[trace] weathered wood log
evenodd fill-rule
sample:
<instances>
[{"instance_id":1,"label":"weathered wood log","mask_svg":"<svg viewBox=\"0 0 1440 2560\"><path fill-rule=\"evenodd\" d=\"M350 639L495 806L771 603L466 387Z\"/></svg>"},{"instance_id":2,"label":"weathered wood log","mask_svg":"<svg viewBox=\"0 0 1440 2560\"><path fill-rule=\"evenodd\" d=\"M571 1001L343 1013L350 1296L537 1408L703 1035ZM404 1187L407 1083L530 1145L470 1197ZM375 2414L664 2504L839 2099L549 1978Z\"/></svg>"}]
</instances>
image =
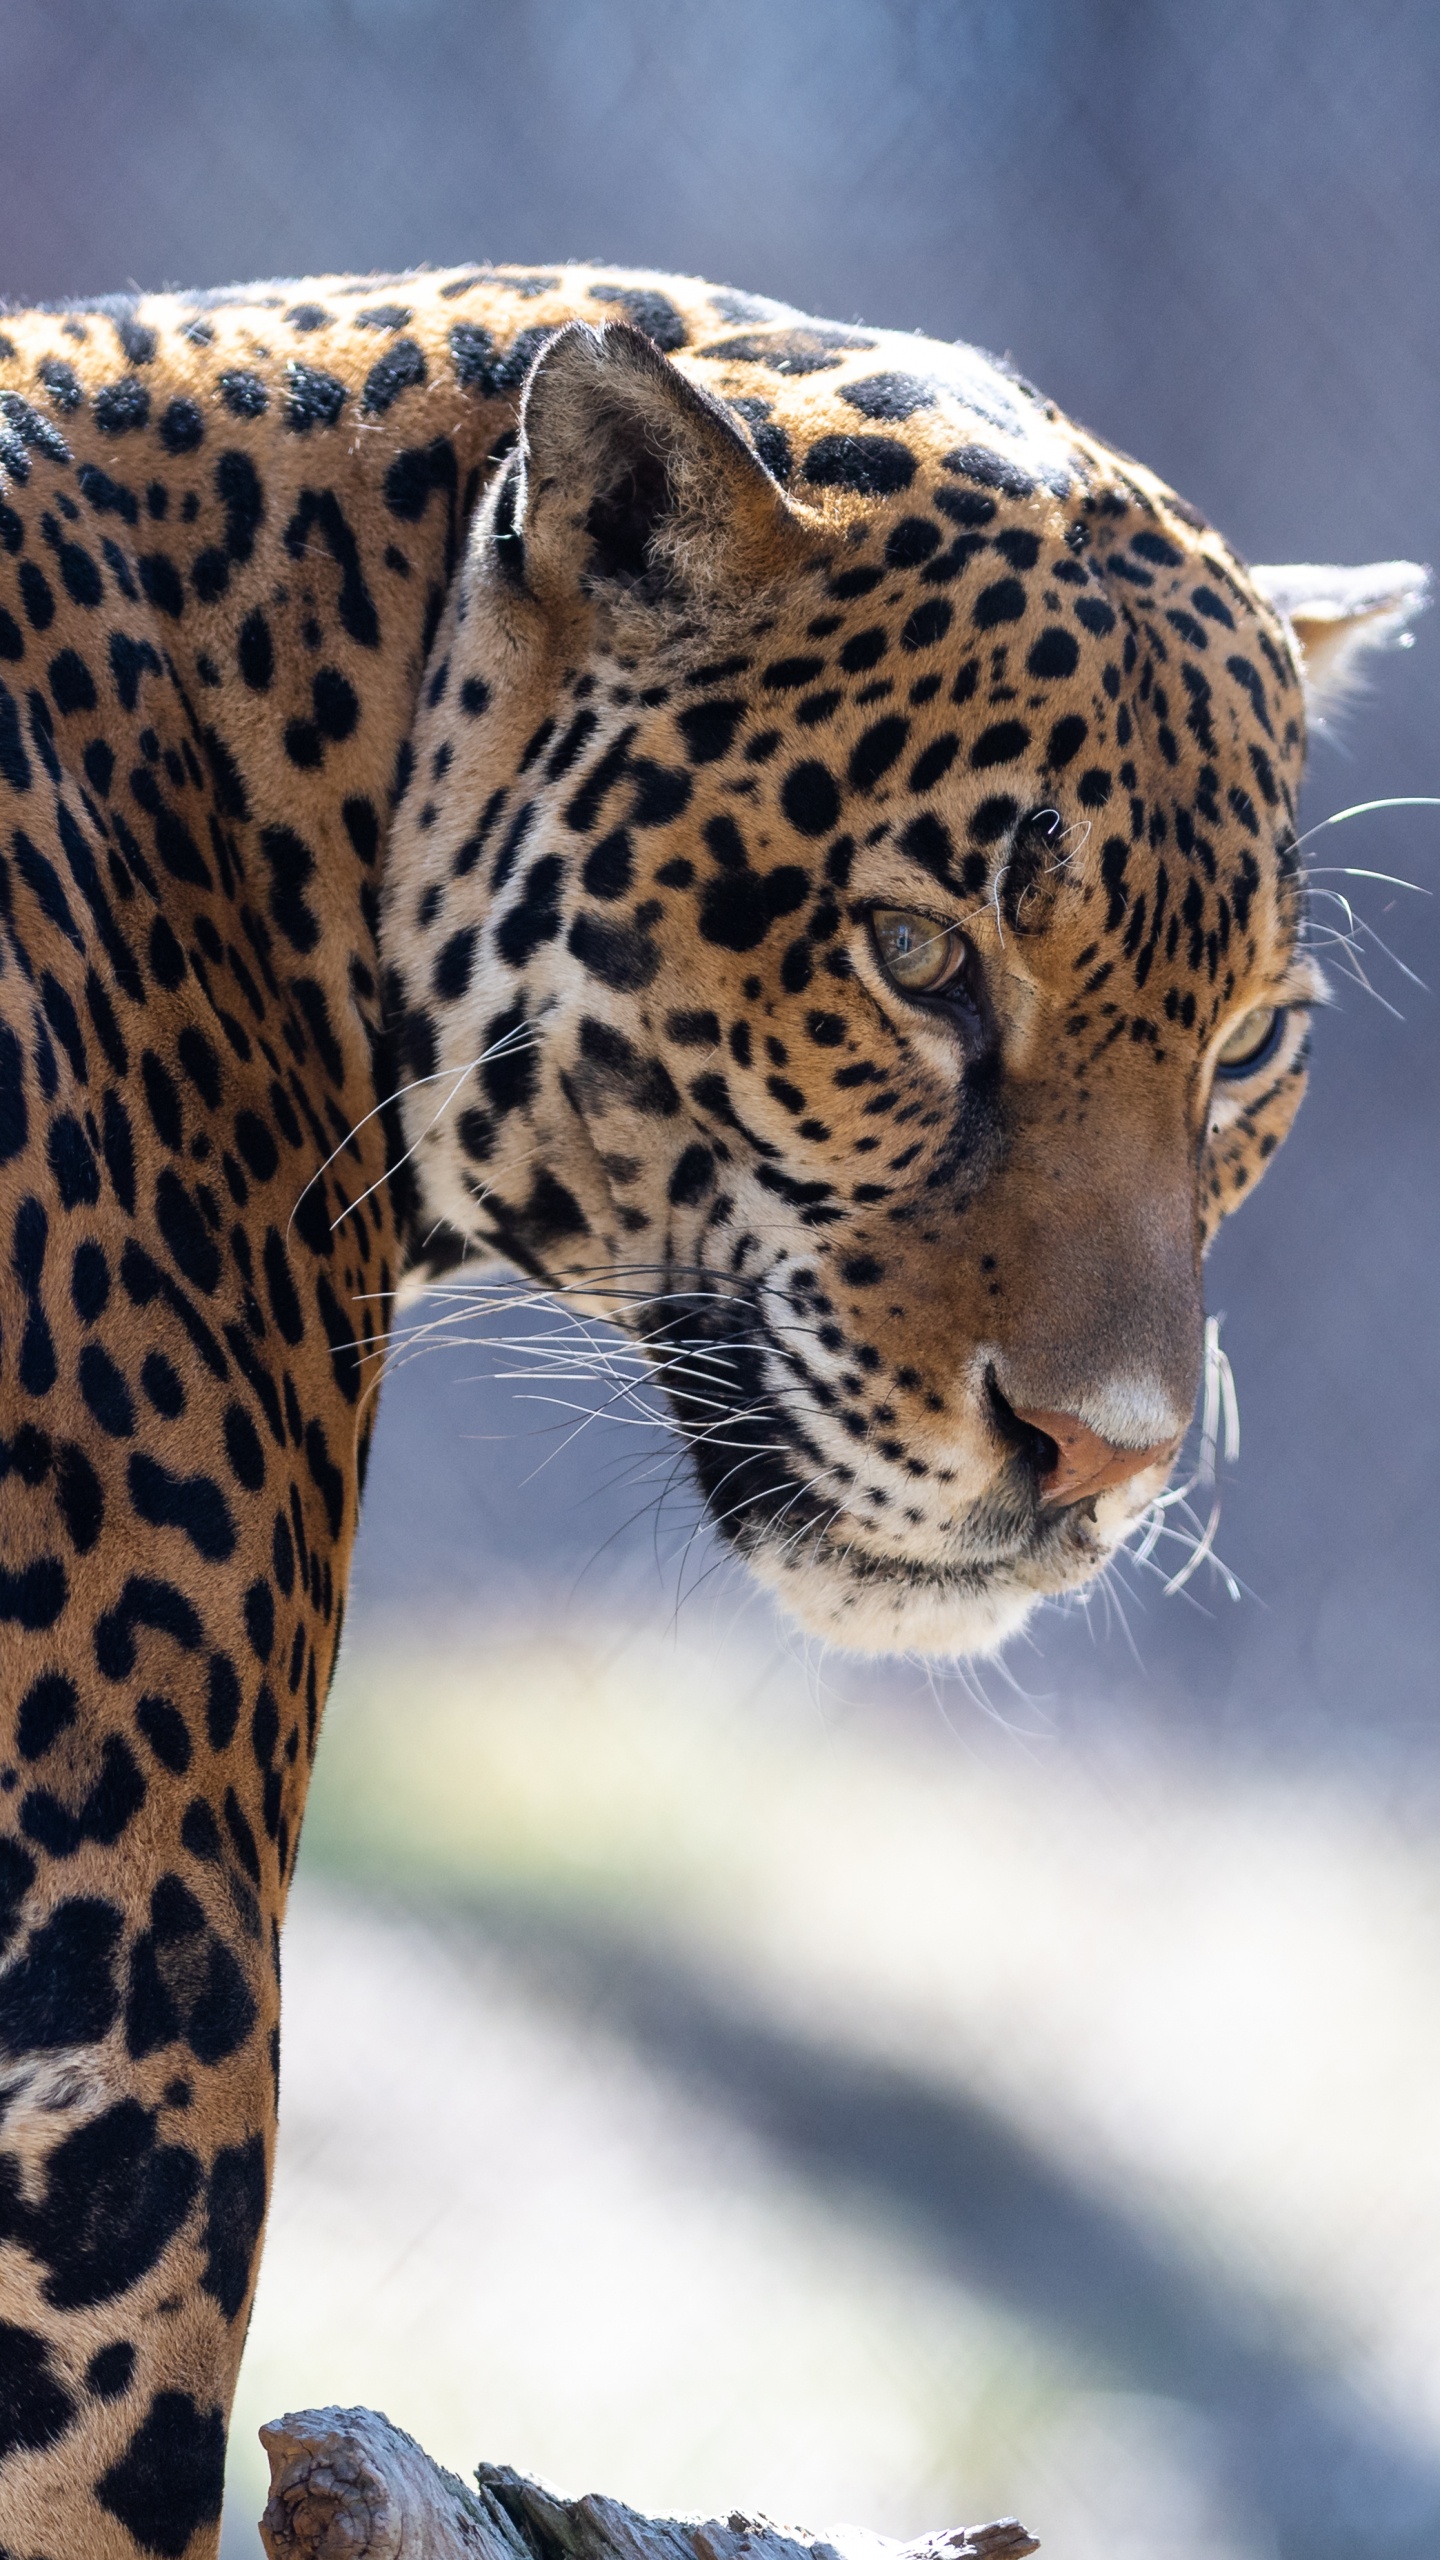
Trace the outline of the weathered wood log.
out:
<instances>
[{"instance_id":1,"label":"weathered wood log","mask_svg":"<svg viewBox=\"0 0 1440 2560\"><path fill-rule=\"evenodd\" d=\"M259 2530L269 2560L1023 2560L1040 2545L1015 2519L937 2533L906 2545L855 2529L823 2535L736 2513L723 2520L646 2516L597 2493L570 2500L504 2466L480 2464L473 2489L437 2464L408 2436L377 2412L327 2408L289 2414L259 2430L272 2470L271 2492Z\"/></svg>"}]
</instances>

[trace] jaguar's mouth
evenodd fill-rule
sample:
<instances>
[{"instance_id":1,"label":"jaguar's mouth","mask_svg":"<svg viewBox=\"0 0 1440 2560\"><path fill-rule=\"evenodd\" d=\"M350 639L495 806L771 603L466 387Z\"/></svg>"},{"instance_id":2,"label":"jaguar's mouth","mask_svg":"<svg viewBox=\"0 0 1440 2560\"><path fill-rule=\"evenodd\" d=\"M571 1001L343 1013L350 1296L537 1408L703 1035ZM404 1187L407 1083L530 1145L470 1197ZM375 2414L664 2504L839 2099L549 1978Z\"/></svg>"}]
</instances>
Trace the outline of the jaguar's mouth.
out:
<instances>
[{"instance_id":1,"label":"jaguar's mouth","mask_svg":"<svg viewBox=\"0 0 1440 2560\"><path fill-rule=\"evenodd\" d=\"M860 1651L957 1654L995 1651L1041 1600L1082 1586L1100 1571L1132 1523L1133 1495L1059 1509L1043 1503L1032 1453L1019 1446L992 1446L970 1493L957 1481L941 1501L904 1501L903 1457L881 1456L846 1438L833 1412L813 1400L813 1378L797 1383L794 1354L772 1339L752 1302L734 1298L680 1318L672 1305L648 1341L713 1527L810 1632Z\"/></svg>"}]
</instances>

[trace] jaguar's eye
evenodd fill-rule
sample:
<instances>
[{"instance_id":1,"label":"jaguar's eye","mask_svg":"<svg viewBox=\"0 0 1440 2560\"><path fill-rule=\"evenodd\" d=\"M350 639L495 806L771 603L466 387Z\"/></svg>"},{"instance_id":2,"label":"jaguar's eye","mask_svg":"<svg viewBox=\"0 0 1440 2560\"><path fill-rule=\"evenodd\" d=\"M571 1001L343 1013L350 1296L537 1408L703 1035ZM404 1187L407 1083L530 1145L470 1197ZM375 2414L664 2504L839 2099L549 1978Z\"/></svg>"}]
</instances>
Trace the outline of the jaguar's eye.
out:
<instances>
[{"instance_id":1,"label":"jaguar's eye","mask_svg":"<svg viewBox=\"0 0 1440 2560\"><path fill-rule=\"evenodd\" d=\"M1217 1053L1216 1070L1221 1076L1238 1077L1253 1073L1266 1062L1278 1046L1286 1018L1285 1008L1257 1007L1248 1012L1235 1024Z\"/></svg>"},{"instance_id":2,"label":"jaguar's eye","mask_svg":"<svg viewBox=\"0 0 1440 2560\"><path fill-rule=\"evenodd\" d=\"M884 972L901 992L917 997L942 992L959 977L971 952L968 940L959 929L916 911L883 908L874 911L869 922L876 952Z\"/></svg>"}]
</instances>

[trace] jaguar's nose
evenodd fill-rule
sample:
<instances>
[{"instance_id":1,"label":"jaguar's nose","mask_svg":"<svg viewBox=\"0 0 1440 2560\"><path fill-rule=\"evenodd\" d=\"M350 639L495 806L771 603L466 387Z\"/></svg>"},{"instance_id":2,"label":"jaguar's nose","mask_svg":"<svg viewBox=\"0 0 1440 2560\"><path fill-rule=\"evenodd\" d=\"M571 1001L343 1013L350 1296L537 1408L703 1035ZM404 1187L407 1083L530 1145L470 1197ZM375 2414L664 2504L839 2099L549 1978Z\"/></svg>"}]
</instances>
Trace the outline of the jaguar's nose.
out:
<instances>
[{"instance_id":1,"label":"jaguar's nose","mask_svg":"<svg viewBox=\"0 0 1440 2560\"><path fill-rule=\"evenodd\" d=\"M1179 1450L1183 1434L1141 1448L1117 1445L1097 1433L1072 1413L1014 1408L1018 1420L1050 1444L1050 1451L1037 1450L1038 1485L1043 1501L1053 1505L1071 1505L1119 1485L1150 1468L1171 1463Z\"/></svg>"}]
</instances>

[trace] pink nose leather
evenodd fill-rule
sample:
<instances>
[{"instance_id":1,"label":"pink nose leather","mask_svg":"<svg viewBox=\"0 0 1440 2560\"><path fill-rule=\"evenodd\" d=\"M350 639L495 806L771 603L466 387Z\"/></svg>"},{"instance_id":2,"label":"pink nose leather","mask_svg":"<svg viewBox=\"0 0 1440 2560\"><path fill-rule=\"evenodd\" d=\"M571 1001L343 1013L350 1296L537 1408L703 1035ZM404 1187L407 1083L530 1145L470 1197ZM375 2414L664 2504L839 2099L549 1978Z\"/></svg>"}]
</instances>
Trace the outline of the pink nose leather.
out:
<instances>
[{"instance_id":1,"label":"pink nose leather","mask_svg":"<svg viewBox=\"0 0 1440 2560\"><path fill-rule=\"evenodd\" d=\"M1019 1419L1055 1442L1058 1461L1040 1480L1040 1490L1047 1503L1072 1504L1118 1485L1149 1468L1172 1461L1179 1448L1181 1436L1140 1449L1117 1446L1088 1428L1077 1416L1062 1412L1017 1410Z\"/></svg>"}]
</instances>

